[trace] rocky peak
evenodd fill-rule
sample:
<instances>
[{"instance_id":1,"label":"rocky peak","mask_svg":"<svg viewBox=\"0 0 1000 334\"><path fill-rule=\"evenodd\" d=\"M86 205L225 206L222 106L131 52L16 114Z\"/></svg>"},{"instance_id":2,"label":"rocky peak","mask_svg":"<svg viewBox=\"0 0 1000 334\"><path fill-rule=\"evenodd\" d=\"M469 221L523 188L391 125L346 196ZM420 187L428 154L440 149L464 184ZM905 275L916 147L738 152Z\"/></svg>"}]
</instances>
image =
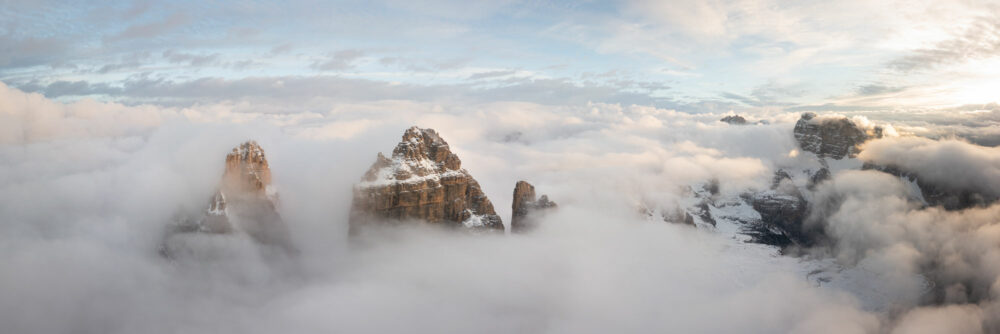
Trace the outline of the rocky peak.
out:
<instances>
[{"instance_id":1,"label":"rocky peak","mask_svg":"<svg viewBox=\"0 0 1000 334\"><path fill-rule=\"evenodd\" d=\"M287 228L277 211L276 204L276 195L271 187L271 172L262 148L255 141L247 141L234 148L226 157L225 169L218 189L209 201L207 209L199 217L180 222L173 232L195 232L217 234L245 233L259 243L278 246L288 250L293 250ZM164 253L170 254L172 246L168 235L168 241L164 246Z\"/></svg>"},{"instance_id":2,"label":"rocky peak","mask_svg":"<svg viewBox=\"0 0 1000 334\"><path fill-rule=\"evenodd\" d=\"M807 112L801 115L794 128L794 136L799 145L803 150L814 153L821 157L829 157L835 159L841 159L846 156L853 157L858 153L858 145L869 139L869 135L851 120L845 117L818 117L815 113Z\"/></svg>"},{"instance_id":3,"label":"rocky peak","mask_svg":"<svg viewBox=\"0 0 1000 334\"><path fill-rule=\"evenodd\" d=\"M412 127L405 131L400 142L394 149L390 159L379 153L376 160L355 188L350 223L352 233L356 233L358 228L368 223L383 222L423 221L453 227L463 226L475 230L503 230L502 220L496 214L492 204L482 191L478 183L466 170L461 168L461 161L450 149L448 144L435 130Z\"/></svg>"},{"instance_id":4,"label":"rocky peak","mask_svg":"<svg viewBox=\"0 0 1000 334\"><path fill-rule=\"evenodd\" d=\"M411 180L415 177L424 177L448 174L462 174L461 161L458 156L451 152L448 143L443 139L432 129L423 129L416 127L410 127L404 134L400 143L394 148L391 159L386 157L380 152L377 157L376 161L365 175L363 182L387 182Z\"/></svg>"},{"instance_id":5,"label":"rocky peak","mask_svg":"<svg viewBox=\"0 0 1000 334\"><path fill-rule=\"evenodd\" d=\"M461 168L461 161L455 154L451 152L448 144L434 129L422 129L415 126L406 130L401 141L393 151L393 158L401 158L409 160L417 160L426 159L434 163L437 171L448 170L457 170Z\"/></svg>"},{"instance_id":6,"label":"rocky peak","mask_svg":"<svg viewBox=\"0 0 1000 334\"><path fill-rule=\"evenodd\" d=\"M745 118L739 115L729 115L724 117L719 121L733 125L743 125L747 124L747 122Z\"/></svg>"},{"instance_id":7,"label":"rocky peak","mask_svg":"<svg viewBox=\"0 0 1000 334\"><path fill-rule=\"evenodd\" d=\"M513 194L512 209L511 231L515 233L528 231L536 225L535 216L544 211L556 208L557 204L549 200L547 195L543 195L539 198L537 198L534 186L525 181L518 181L515 186Z\"/></svg>"}]
</instances>

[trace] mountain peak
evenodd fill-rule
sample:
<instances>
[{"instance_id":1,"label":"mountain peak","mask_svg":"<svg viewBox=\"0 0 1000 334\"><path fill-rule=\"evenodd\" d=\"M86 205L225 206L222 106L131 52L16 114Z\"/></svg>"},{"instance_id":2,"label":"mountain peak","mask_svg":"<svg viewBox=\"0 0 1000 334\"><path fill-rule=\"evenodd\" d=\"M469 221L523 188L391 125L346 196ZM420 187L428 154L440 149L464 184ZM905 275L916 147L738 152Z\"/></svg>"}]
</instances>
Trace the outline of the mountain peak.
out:
<instances>
[{"instance_id":1,"label":"mountain peak","mask_svg":"<svg viewBox=\"0 0 1000 334\"><path fill-rule=\"evenodd\" d=\"M821 157L828 157L839 160L845 157L855 157L859 151L858 146L868 140L870 136L860 127L851 120L843 116L825 116L821 117L812 112L806 112L801 115L794 128L794 136L799 145L803 150L814 153Z\"/></svg>"},{"instance_id":2,"label":"mountain peak","mask_svg":"<svg viewBox=\"0 0 1000 334\"><path fill-rule=\"evenodd\" d=\"M401 141L395 148L392 155L394 159L398 159L421 160L426 159L438 165L438 169L453 170L457 170L461 168L461 162L455 154L451 152L448 144L434 129L424 129L414 126L406 130Z\"/></svg>"},{"instance_id":3,"label":"mountain peak","mask_svg":"<svg viewBox=\"0 0 1000 334\"><path fill-rule=\"evenodd\" d=\"M433 129L424 129L414 126L406 130L389 159L379 152L376 160L356 187L351 217L351 229L355 232L357 227L370 222L387 221L419 220L434 223L440 223L450 226L463 226L474 229L503 230L503 225L492 204L480 188L479 184L466 170L461 168L461 160L451 151L447 142Z\"/></svg>"},{"instance_id":4,"label":"mountain peak","mask_svg":"<svg viewBox=\"0 0 1000 334\"><path fill-rule=\"evenodd\" d=\"M458 156L451 152L448 144L434 129L424 129L414 126L406 130L400 141L392 152L392 158L387 158L379 151L375 162L363 178L362 186L399 182L416 181L416 178L455 175L465 173L461 168L461 161Z\"/></svg>"}]
</instances>

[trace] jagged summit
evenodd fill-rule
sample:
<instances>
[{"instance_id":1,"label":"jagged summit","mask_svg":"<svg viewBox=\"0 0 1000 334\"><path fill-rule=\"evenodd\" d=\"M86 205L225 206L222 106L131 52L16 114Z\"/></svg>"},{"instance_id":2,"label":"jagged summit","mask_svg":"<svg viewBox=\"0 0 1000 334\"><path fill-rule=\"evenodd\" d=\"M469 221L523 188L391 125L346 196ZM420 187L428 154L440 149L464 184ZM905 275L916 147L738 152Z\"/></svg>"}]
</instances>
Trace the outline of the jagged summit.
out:
<instances>
[{"instance_id":1,"label":"jagged summit","mask_svg":"<svg viewBox=\"0 0 1000 334\"><path fill-rule=\"evenodd\" d=\"M375 186L400 182L420 182L427 178L437 178L449 176L460 176L465 172L461 168L461 160L450 149L449 145L432 129L421 129L415 126L406 130L400 143L394 148L391 160L379 152L376 161L365 175L360 186Z\"/></svg>"},{"instance_id":2,"label":"jagged summit","mask_svg":"<svg viewBox=\"0 0 1000 334\"><path fill-rule=\"evenodd\" d=\"M414 220L443 224L447 226L461 226L478 230L503 230L502 220L496 214L492 204L482 191L478 183L466 170L461 168L461 160L451 151L447 142L433 129L423 129L415 126L406 130L389 159L379 152L374 163L355 188L350 222L352 233L365 224L383 221L405 221Z\"/></svg>"},{"instance_id":3,"label":"jagged summit","mask_svg":"<svg viewBox=\"0 0 1000 334\"><path fill-rule=\"evenodd\" d=\"M545 211L556 208L557 204L549 200L548 195L541 195L541 197L537 197L534 186L525 181L518 181L515 186L513 194L511 228L511 232L515 233L528 231L536 225L535 216Z\"/></svg>"}]
</instances>

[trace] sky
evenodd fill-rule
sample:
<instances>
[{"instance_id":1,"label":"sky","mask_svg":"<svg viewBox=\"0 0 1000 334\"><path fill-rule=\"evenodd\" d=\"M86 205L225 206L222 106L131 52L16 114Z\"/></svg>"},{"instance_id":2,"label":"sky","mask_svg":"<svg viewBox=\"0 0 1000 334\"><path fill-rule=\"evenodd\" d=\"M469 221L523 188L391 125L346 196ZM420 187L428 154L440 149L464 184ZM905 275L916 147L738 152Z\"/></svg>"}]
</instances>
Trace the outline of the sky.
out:
<instances>
[{"instance_id":1,"label":"sky","mask_svg":"<svg viewBox=\"0 0 1000 334\"><path fill-rule=\"evenodd\" d=\"M322 99L351 100L495 101L512 100L550 104L583 104L590 102L645 105L691 112L745 111L762 109L852 111L865 110L989 109L999 101L994 88L1000 85L1000 7L996 1L782 1L760 0L679 2L661 1L598 2L594 1L334 1L248 2L202 1L149 2L141 1L75 2L4 0L0 13L0 81L21 90L64 101L88 98L132 104L150 103L186 106L224 101L253 101L271 92L303 101ZM303 105L298 108L312 110L319 107Z\"/></svg>"}]
</instances>

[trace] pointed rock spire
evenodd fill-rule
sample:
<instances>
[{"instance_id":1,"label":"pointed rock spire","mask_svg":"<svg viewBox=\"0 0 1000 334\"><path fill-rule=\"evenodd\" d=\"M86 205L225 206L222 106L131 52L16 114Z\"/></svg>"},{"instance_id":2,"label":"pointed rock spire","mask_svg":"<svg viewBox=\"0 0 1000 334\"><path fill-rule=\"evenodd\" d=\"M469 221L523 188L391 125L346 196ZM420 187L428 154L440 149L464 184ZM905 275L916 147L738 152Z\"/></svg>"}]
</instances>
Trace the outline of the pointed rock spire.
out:
<instances>
[{"instance_id":1,"label":"pointed rock spire","mask_svg":"<svg viewBox=\"0 0 1000 334\"><path fill-rule=\"evenodd\" d=\"M544 211L550 210L556 208L557 204L549 200L547 195L543 195L537 199L534 186L525 181L518 181L515 186L513 194L511 228L511 233L519 233L528 231L535 227L537 223L537 216Z\"/></svg>"}]
</instances>

